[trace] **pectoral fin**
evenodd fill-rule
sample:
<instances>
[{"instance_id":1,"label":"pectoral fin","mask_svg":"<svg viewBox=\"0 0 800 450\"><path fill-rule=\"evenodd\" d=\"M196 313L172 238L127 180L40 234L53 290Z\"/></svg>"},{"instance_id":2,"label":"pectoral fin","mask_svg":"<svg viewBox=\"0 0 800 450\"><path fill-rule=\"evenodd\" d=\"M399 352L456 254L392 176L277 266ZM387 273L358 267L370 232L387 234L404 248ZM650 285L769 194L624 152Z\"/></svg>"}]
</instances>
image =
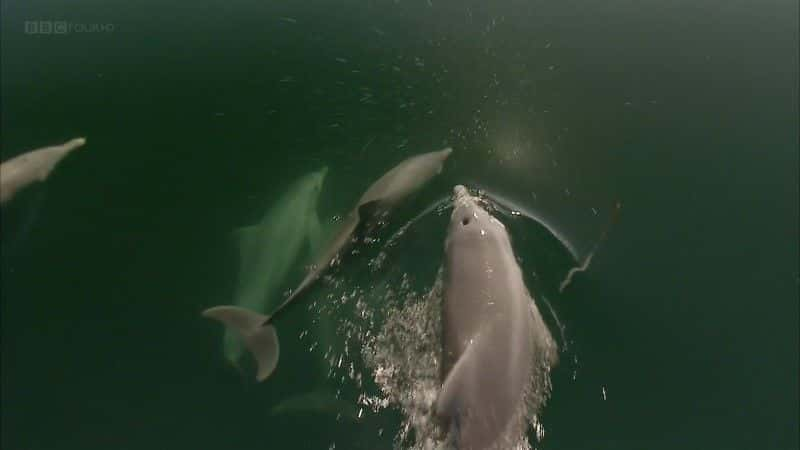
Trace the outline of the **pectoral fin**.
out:
<instances>
[{"instance_id":1,"label":"pectoral fin","mask_svg":"<svg viewBox=\"0 0 800 450\"><path fill-rule=\"evenodd\" d=\"M380 212L380 200L373 200L359 205L358 204L357 211L358 216L361 221L369 220Z\"/></svg>"},{"instance_id":2,"label":"pectoral fin","mask_svg":"<svg viewBox=\"0 0 800 450\"><path fill-rule=\"evenodd\" d=\"M453 366L447 375L443 384L435 405L435 411L438 418L445 421L456 419L462 411L463 405L462 400L468 397L465 394L472 384L473 379L476 372L476 359L474 356L478 342L473 342L467 348Z\"/></svg>"}]
</instances>

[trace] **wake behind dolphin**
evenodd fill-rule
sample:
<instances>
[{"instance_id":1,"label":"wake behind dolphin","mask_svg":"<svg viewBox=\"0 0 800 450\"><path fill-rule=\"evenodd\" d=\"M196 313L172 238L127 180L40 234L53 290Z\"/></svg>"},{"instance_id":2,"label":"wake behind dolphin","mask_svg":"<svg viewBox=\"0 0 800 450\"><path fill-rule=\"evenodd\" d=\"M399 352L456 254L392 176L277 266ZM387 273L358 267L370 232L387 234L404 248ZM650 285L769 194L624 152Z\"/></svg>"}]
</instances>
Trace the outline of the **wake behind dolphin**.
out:
<instances>
[{"instance_id":1,"label":"wake behind dolphin","mask_svg":"<svg viewBox=\"0 0 800 450\"><path fill-rule=\"evenodd\" d=\"M271 322L303 293L329 269L352 244L359 228L368 221L387 211L414 192L436 175L441 172L444 163L453 150L449 148L438 151L422 154L406 159L373 183L361 197L354 208L346 217L317 259L310 272L290 296L268 316L242 307L226 305L213 307L203 311L202 315L218 320L239 334L257 362L258 368L256 377L258 381L263 381L272 373L277 365L280 349L277 334Z\"/></svg>"}]
</instances>

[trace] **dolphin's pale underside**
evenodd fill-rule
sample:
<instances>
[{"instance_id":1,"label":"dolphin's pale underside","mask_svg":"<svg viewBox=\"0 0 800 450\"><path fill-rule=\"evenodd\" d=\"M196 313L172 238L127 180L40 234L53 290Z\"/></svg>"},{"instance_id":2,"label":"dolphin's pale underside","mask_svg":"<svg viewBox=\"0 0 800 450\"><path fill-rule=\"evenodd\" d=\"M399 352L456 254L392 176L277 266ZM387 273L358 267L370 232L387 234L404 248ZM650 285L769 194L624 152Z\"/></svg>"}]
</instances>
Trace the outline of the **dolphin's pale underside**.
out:
<instances>
[{"instance_id":1,"label":"dolphin's pale underside","mask_svg":"<svg viewBox=\"0 0 800 450\"><path fill-rule=\"evenodd\" d=\"M442 387L436 402L434 411L439 420L452 433L458 450L510 449L514 438L526 430L526 395L530 392L536 362L552 365L556 362L555 344L525 285L506 230L503 224L487 212L463 186L456 186L454 205L445 246L445 261L442 315Z\"/></svg>"},{"instance_id":2,"label":"dolphin's pale underside","mask_svg":"<svg viewBox=\"0 0 800 450\"><path fill-rule=\"evenodd\" d=\"M343 220L323 251L319 255L306 277L287 299L269 315L260 314L248 309L227 305L213 307L203 311L203 315L220 321L228 327L236 330L242 337L245 345L253 355L257 363L258 368L256 377L258 381L263 381L275 370L279 356L279 343L275 329L270 323L274 318L303 293L336 261L353 242L356 231L361 224L378 214L386 211L418 189L441 171L444 163L451 153L453 149L447 148L442 150L418 155L407 159L396 166L371 185L361 197L354 208Z\"/></svg>"}]
</instances>

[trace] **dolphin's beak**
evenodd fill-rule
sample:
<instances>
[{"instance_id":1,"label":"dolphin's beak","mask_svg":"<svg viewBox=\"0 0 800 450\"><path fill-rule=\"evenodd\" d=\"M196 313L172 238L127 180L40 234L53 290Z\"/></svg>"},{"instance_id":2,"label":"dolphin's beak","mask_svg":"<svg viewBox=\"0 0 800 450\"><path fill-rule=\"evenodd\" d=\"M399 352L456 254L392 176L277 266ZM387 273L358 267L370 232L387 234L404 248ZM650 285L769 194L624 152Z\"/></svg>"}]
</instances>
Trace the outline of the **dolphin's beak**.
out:
<instances>
[{"instance_id":1,"label":"dolphin's beak","mask_svg":"<svg viewBox=\"0 0 800 450\"><path fill-rule=\"evenodd\" d=\"M465 186L461 185L457 185L453 188L454 196L456 201L464 199L465 197L469 197L469 193Z\"/></svg>"},{"instance_id":2,"label":"dolphin's beak","mask_svg":"<svg viewBox=\"0 0 800 450\"><path fill-rule=\"evenodd\" d=\"M468 207L475 204L474 199L470 194L466 187L462 185L456 185L453 189L454 194L453 201L453 214L457 214L458 210L462 208Z\"/></svg>"}]
</instances>

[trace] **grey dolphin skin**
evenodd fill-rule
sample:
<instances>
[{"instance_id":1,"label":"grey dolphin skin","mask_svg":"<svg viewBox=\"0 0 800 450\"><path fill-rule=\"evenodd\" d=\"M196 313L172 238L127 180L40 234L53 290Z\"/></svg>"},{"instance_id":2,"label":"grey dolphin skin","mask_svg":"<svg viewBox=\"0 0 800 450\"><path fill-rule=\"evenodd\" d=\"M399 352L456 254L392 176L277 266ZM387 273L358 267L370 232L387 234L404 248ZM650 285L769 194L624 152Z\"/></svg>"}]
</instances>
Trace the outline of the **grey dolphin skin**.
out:
<instances>
[{"instance_id":1,"label":"grey dolphin skin","mask_svg":"<svg viewBox=\"0 0 800 450\"><path fill-rule=\"evenodd\" d=\"M248 309L229 305L212 307L202 312L204 316L218 320L228 327L237 331L242 337L245 345L255 358L258 367L256 377L258 381L263 381L275 370L279 356L279 343L275 329L270 323L282 311L318 280L340 257L353 242L354 234L360 225L377 214L388 210L441 172L444 162L452 152L451 147L442 150L418 155L407 159L396 166L371 185L358 201L354 208L345 218L304 279L288 298L269 315L259 314Z\"/></svg>"},{"instance_id":2,"label":"grey dolphin skin","mask_svg":"<svg viewBox=\"0 0 800 450\"><path fill-rule=\"evenodd\" d=\"M526 430L526 396L529 392L537 356L544 356L548 364L555 364L555 344L525 285L504 225L480 206L477 199L471 196L464 186L454 187L454 205L445 245L442 317L442 387L434 407L435 415L454 437L459 450L477 450L509 448L513 438Z\"/></svg>"},{"instance_id":3,"label":"grey dolphin skin","mask_svg":"<svg viewBox=\"0 0 800 450\"><path fill-rule=\"evenodd\" d=\"M84 145L86 141L83 137L73 139L63 144L30 151L10 159L0 164L0 204L4 204L16 195L16 193L31 184L38 181L44 181L59 162L72 151Z\"/></svg>"}]
</instances>

